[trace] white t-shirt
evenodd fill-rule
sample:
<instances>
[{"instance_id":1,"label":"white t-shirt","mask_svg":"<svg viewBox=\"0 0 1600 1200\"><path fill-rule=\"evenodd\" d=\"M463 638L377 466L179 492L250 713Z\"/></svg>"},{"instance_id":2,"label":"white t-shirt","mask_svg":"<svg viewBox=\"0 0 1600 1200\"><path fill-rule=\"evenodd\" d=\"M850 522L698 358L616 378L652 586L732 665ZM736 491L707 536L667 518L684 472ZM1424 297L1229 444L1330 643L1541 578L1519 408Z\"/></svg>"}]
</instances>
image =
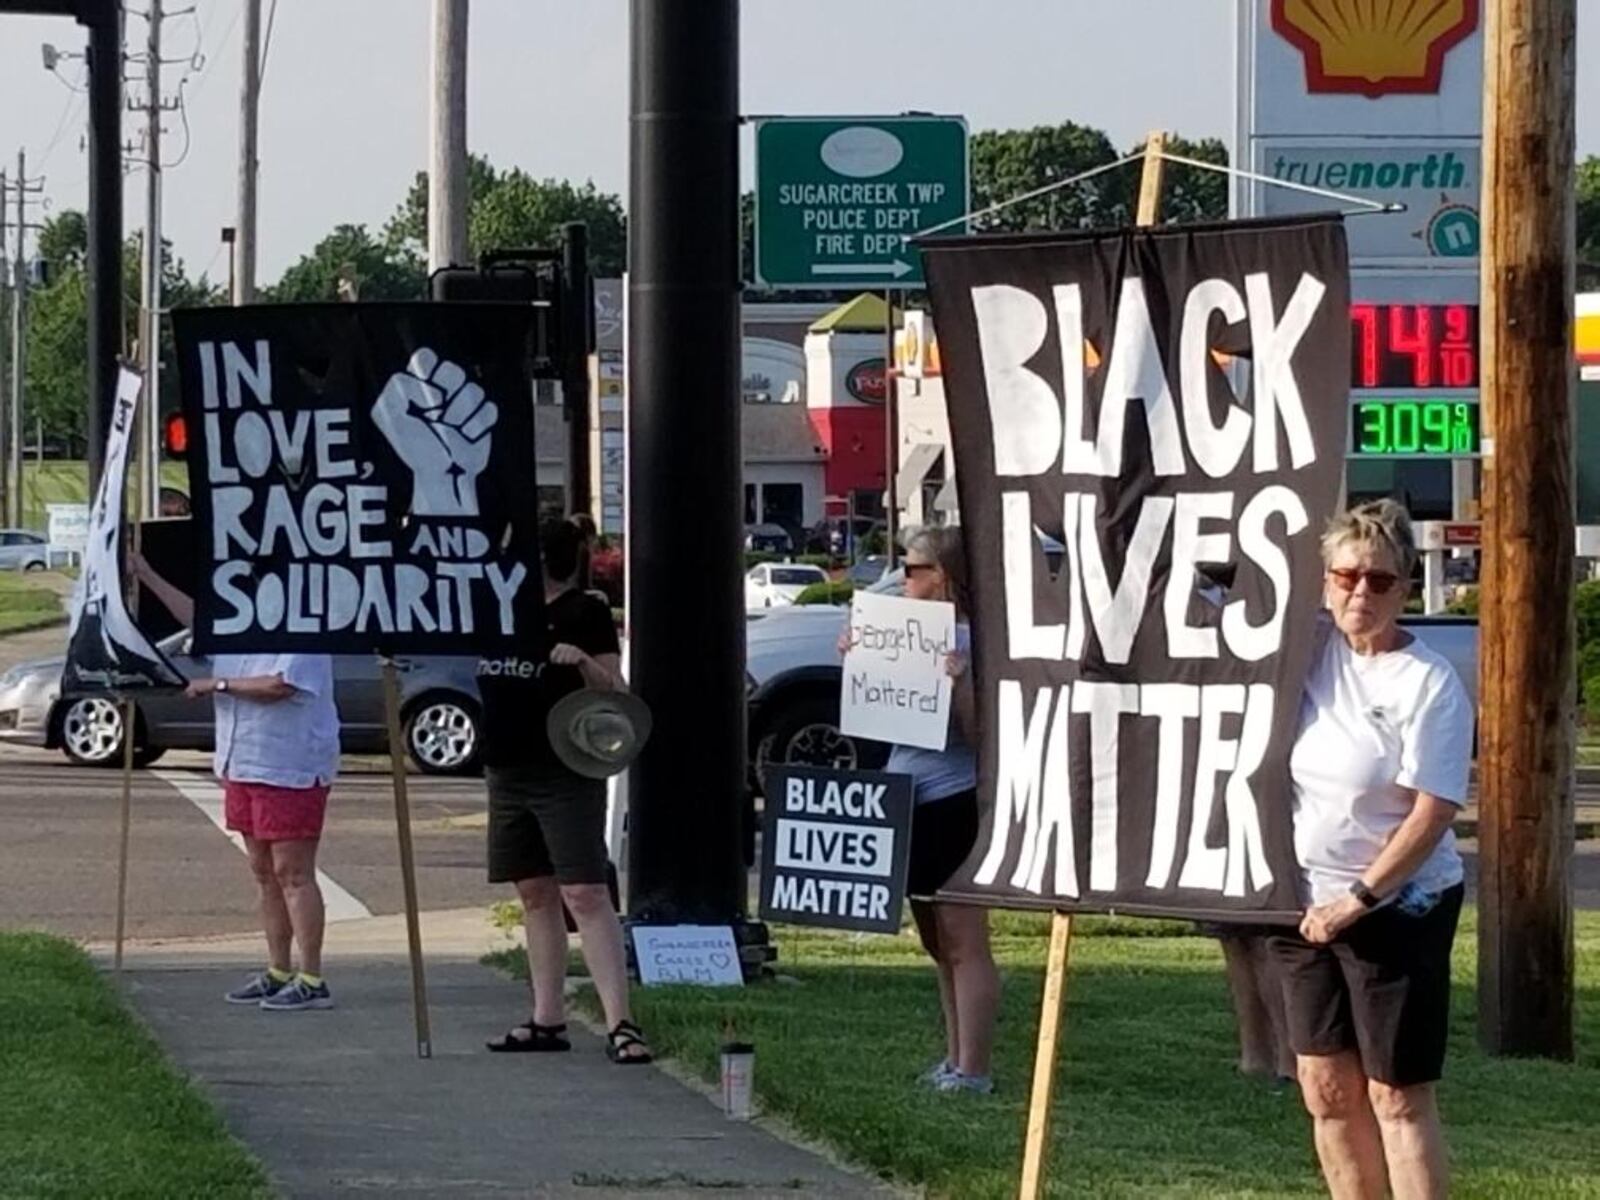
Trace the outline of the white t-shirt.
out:
<instances>
[{"instance_id":1,"label":"white t-shirt","mask_svg":"<svg viewBox=\"0 0 1600 1200\"><path fill-rule=\"evenodd\" d=\"M329 655L307 654L216 655L212 668L214 677L233 679L278 675L297 690L292 697L268 704L239 698L227 693L214 693L215 719L214 773L223 779L301 789L332 782L337 772L340 751L339 720L335 705L332 660Z\"/></svg>"},{"instance_id":2,"label":"white t-shirt","mask_svg":"<svg viewBox=\"0 0 1600 1200\"><path fill-rule=\"evenodd\" d=\"M1466 692L1448 661L1415 638L1406 646L1377 655L1358 655L1337 631L1329 628L1310 672L1303 697L1298 735L1291 755L1295 844L1303 875L1303 889L1313 905L1339 899L1372 863L1413 807L1412 792L1425 792L1458 805L1466 803L1475 717ZM1410 881L1435 894L1460 882L1464 871L1449 830Z\"/></svg>"}]
</instances>

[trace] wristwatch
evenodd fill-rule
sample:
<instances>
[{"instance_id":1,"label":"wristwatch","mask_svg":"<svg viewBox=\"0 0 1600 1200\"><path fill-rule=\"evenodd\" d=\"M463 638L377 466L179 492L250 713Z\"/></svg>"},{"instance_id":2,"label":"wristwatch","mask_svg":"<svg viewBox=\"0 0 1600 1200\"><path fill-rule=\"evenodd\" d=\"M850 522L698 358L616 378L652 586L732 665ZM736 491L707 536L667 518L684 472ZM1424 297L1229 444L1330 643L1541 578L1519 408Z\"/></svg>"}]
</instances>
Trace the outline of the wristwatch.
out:
<instances>
[{"instance_id":1,"label":"wristwatch","mask_svg":"<svg viewBox=\"0 0 1600 1200\"><path fill-rule=\"evenodd\" d=\"M219 693L227 693L229 689L227 678L215 678L214 685L214 690Z\"/></svg>"},{"instance_id":2,"label":"wristwatch","mask_svg":"<svg viewBox=\"0 0 1600 1200\"><path fill-rule=\"evenodd\" d=\"M1381 902L1381 898L1362 881L1358 879L1349 886L1349 891L1365 908L1370 909L1377 907Z\"/></svg>"}]
</instances>

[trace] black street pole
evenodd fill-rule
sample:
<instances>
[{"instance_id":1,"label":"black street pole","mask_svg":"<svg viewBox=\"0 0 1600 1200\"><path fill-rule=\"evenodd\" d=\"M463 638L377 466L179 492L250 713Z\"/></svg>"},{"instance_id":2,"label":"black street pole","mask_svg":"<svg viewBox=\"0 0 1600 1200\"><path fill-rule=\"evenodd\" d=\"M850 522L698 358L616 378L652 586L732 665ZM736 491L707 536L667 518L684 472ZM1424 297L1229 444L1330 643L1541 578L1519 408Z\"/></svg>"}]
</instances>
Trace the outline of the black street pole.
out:
<instances>
[{"instance_id":1,"label":"black street pole","mask_svg":"<svg viewBox=\"0 0 1600 1200\"><path fill-rule=\"evenodd\" d=\"M741 443L738 176L738 0L632 0L628 321L630 657L630 683L654 714L653 736L630 771L629 913L638 922L735 924L747 908L740 819L745 797L744 613L742 600Z\"/></svg>"},{"instance_id":2,"label":"black street pole","mask_svg":"<svg viewBox=\"0 0 1600 1200\"><path fill-rule=\"evenodd\" d=\"M122 342L122 261L121 78L122 16L120 3L109 1L83 10L82 21L88 25L89 111L88 341L86 433L90 496L95 492L103 464L106 433L109 427Z\"/></svg>"},{"instance_id":3,"label":"black street pole","mask_svg":"<svg viewBox=\"0 0 1600 1200\"><path fill-rule=\"evenodd\" d=\"M593 504L591 483L589 357L593 350L593 299L588 257L588 225L574 221L563 226L562 253L563 320L562 341L562 386L568 429L568 458L569 512L589 512Z\"/></svg>"}]
</instances>

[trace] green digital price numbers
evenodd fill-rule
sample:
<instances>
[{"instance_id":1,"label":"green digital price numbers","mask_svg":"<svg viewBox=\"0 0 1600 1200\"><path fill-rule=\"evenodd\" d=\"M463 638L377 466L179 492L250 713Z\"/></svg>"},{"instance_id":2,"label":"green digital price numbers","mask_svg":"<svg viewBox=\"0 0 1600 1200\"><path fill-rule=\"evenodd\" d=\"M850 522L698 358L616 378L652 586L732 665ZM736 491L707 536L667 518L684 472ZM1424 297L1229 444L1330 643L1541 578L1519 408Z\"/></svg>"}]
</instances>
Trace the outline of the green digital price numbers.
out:
<instances>
[{"instance_id":1,"label":"green digital price numbers","mask_svg":"<svg viewBox=\"0 0 1600 1200\"><path fill-rule=\"evenodd\" d=\"M1477 455L1480 451L1479 405L1474 401L1435 398L1407 399L1381 397L1354 400L1351 407L1351 445L1353 455L1379 457L1453 457Z\"/></svg>"}]
</instances>

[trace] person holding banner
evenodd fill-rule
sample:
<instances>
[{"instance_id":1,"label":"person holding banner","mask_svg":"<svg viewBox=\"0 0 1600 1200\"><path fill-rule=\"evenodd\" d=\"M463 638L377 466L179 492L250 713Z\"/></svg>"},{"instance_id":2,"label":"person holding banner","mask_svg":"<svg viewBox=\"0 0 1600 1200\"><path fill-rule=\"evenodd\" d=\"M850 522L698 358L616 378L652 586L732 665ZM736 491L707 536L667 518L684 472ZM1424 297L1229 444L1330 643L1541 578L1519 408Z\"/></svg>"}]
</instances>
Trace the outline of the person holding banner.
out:
<instances>
[{"instance_id":1,"label":"person holding banner","mask_svg":"<svg viewBox=\"0 0 1600 1200\"><path fill-rule=\"evenodd\" d=\"M929 527L910 537L903 562L906 598L952 603L956 610L956 649L945 662L953 682L949 741L943 752L905 745L893 746L885 771L913 777L914 806L907 892L921 943L935 963L946 1037L946 1056L923 1076L926 1082L943 1093L993 1092L990 1064L999 999L999 978L990 948L988 909L931 900L971 853L979 828L974 689L969 669L971 648L967 562L959 527ZM848 628L839 643L841 655L851 648Z\"/></svg>"},{"instance_id":2,"label":"person holding banner","mask_svg":"<svg viewBox=\"0 0 1600 1200\"><path fill-rule=\"evenodd\" d=\"M579 587L584 574L585 532L573 521L547 522L540 535L550 650L547 661L538 664L516 656L480 660L477 677L484 708L484 760L489 797L488 874L490 883L512 883L523 906L533 1005L532 1017L486 1045L494 1052L563 1052L571 1049L564 1017L564 991L569 942L562 907L571 912L580 934L583 955L607 1019L609 1058L625 1066L651 1062L650 1050L631 1014L623 935L607 882L605 780L585 777L566 767L552 745L546 719L556 701L580 688L624 691L618 638L609 607Z\"/></svg>"},{"instance_id":3,"label":"person holding banner","mask_svg":"<svg viewBox=\"0 0 1600 1200\"><path fill-rule=\"evenodd\" d=\"M320 964L326 913L315 866L331 787L339 765L340 727L334 696L332 657L324 654L219 654L212 660L213 677L190 680L186 694L192 698L211 697L215 710L214 771L223 784L226 829L241 834L259 894L260 912L268 949L268 967L225 996L228 1003L256 1005L266 1011L303 1011L333 1008L334 1002ZM131 571L186 628L194 627L193 599L158 574L139 553L130 559ZM292 949L299 950L299 970L292 969Z\"/></svg>"},{"instance_id":4,"label":"person holding banner","mask_svg":"<svg viewBox=\"0 0 1600 1200\"><path fill-rule=\"evenodd\" d=\"M1447 1188L1445 1148L1435 1094L1445 1055L1450 993L1450 954L1463 897L1463 870L1451 826L1467 795L1475 714L1450 663L1398 626L1417 556L1409 520L1400 505L1384 499L1357 507L1332 521L1323 539L1326 605L1332 617L1307 679L1292 757L1295 844L1309 905L1296 932L1269 939L1279 972L1304 1101L1313 1119L1315 1144L1326 1181L1334 1197L1412 1197L1443 1196Z\"/></svg>"}]
</instances>

